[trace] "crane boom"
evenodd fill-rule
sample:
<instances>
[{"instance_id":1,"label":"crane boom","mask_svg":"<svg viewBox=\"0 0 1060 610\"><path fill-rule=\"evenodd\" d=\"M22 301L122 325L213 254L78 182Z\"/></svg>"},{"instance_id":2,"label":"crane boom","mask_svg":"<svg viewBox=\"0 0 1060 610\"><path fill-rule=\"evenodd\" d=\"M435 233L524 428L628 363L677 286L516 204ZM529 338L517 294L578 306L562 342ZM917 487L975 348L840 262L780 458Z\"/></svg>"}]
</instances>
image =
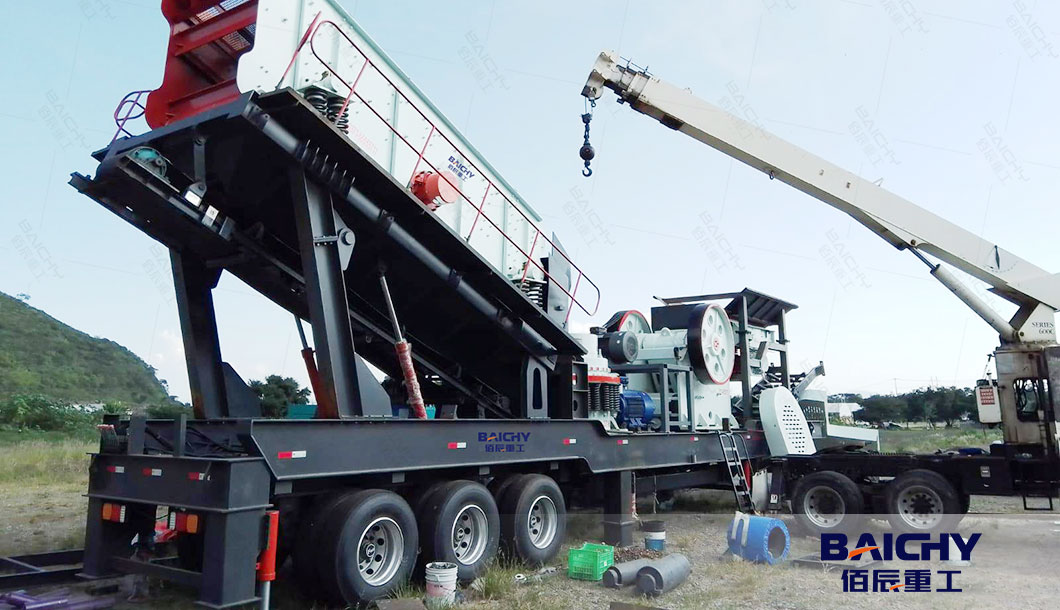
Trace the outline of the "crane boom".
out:
<instances>
[{"instance_id":1,"label":"crane boom","mask_svg":"<svg viewBox=\"0 0 1060 610\"><path fill-rule=\"evenodd\" d=\"M601 97L604 89L611 89L633 109L714 148L845 213L899 249L909 249L932 268L932 274L988 322L1008 341L1055 341L1052 312L1060 308L1060 274L1052 274L994 244L921 207L768 132L762 128L658 78L606 51L597 59L581 95L593 101ZM923 251L987 283L992 291L1021 307L1011 322L1007 322L946 269L925 259Z\"/></svg>"}]
</instances>

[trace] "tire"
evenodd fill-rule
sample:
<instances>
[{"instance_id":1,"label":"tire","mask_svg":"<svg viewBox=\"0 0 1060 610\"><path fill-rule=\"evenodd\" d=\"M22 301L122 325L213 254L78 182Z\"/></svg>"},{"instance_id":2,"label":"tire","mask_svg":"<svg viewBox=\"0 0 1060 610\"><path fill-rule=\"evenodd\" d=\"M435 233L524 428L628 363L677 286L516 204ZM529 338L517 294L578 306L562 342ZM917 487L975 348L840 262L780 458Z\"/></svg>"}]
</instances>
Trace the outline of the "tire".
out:
<instances>
[{"instance_id":1,"label":"tire","mask_svg":"<svg viewBox=\"0 0 1060 610\"><path fill-rule=\"evenodd\" d=\"M501 509L501 541L508 555L531 565L542 565L554 558L565 541L566 515L564 499L560 490L554 480L547 476L535 474L522 476L512 482L503 495Z\"/></svg>"},{"instance_id":2,"label":"tire","mask_svg":"<svg viewBox=\"0 0 1060 610\"><path fill-rule=\"evenodd\" d=\"M420 563L431 561L443 561L456 564L458 568L458 580L468 583L481 574L496 556L500 537L500 518L496 501L485 486L471 481L453 481L434 493L430 501L425 505L419 521L422 556Z\"/></svg>"},{"instance_id":3,"label":"tire","mask_svg":"<svg viewBox=\"0 0 1060 610\"><path fill-rule=\"evenodd\" d=\"M796 521L803 531L812 535L837 532L845 533L859 531L864 523L864 500L860 489L848 476L835 471L818 471L802 477L795 486L795 491L792 497L792 511Z\"/></svg>"},{"instance_id":4,"label":"tire","mask_svg":"<svg viewBox=\"0 0 1060 610\"><path fill-rule=\"evenodd\" d=\"M492 494L498 507L502 507L503 503L504 495L512 485L520 478L527 475L516 473L512 473L494 479L488 487Z\"/></svg>"},{"instance_id":5,"label":"tire","mask_svg":"<svg viewBox=\"0 0 1060 610\"><path fill-rule=\"evenodd\" d=\"M942 531L952 531L962 518L962 504L960 495L951 483L938 473L923 468L906 472L898 476L889 483L885 490L885 504L889 522L896 531L911 533Z\"/></svg>"},{"instance_id":6,"label":"tire","mask_svg":"<svg viewBox=\"0 0 1060 610\"><path fill-rule=\"evenodd\" d=\"M293 563L294 576L298 586L304 594L312 598L320 597L320 578L317 565L319 545L318 539L325 520L338 503L347 497L347 493L326 494L315 500L302 514L298 528L298 534L291 551Z\"/></svg>"},{"instance_id":7,"label":"tire","mask_svg":"<svg viewBox=\"0 0 1060 610\"><path fill-rule=\"evenodd\" d=\"M328 601L338 606L355 605L385 597L407 581L413 569L418 551L418 533L414 514L407 502L395 493L383 490L365 490L346 495L329 511L320 525L317 541L317 566L320 579L320 590Z\"/></svg>"}]
</instances>

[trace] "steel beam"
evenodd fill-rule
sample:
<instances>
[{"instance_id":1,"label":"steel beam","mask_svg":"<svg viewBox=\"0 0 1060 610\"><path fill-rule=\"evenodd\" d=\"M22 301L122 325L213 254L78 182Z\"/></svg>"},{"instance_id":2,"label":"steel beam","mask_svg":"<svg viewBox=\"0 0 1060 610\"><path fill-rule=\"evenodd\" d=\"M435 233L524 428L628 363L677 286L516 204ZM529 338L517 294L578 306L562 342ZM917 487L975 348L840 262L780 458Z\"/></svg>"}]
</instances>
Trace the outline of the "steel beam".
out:
<instances>
[{"instance_id":1,"label":"steel beam","mask_svg":"<svg viewBox=\"0 0 1060 610\"><path fill-rule=\"evenodd\" d=\"M324 396L318 396L318 418L335 418L362 415L352 331L335 218L331 193L308 177L302 169L292 169L290 176L303 271L314 339L314 346L318 355L318 371Z\"/></svg>"},{"instance_id":2,"label":"steel beam","mask_svg":"<svg viewBox=\"0 0 1060 610\"><path fill-rule=\"evenodd\" d=\"M619 471L603 474L605 488L603 525L604 529L604 541L619 548L633 545L633 529L634 521L632 517L633 501L633 471Z\"/></svg>"},{"instance_id":3,"label":"steel beam","mask_svg":"<svg viewBox=\"0 0 1060 610\"><path fill-rule=\"evenodd\" d=\"M171 249L171 260L178 311L182 332L193 408L196 419L219 418L228 416L227 400L212 292L219 279L222 270L207 268L202 261Z\"/></svg>"}]
</instances>

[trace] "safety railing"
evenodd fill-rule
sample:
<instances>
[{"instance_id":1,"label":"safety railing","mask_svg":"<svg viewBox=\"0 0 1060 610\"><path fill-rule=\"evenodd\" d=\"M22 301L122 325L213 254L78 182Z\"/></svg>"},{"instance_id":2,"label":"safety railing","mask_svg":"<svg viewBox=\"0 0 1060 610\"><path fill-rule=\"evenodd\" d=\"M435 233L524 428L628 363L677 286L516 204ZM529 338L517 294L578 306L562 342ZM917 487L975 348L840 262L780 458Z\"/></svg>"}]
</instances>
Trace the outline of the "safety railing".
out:
<instances>
[{"instance_id":1,"label":"safety railing","mask_svg":"<svg viewBox=\"0 0 1060 610\"><path fill-rule=\"evenodd\" d=\"M424 164L445 180L476 213L469 232L463 239L469 244L481 218L491 226L526 259L520 283L525 281L531 265L536 268L570 299L567 315L568 320L574 305L590 316L596 313L600 303L601 295L599 287L552 241L537 226L470 158L401 90L336 23L328 20L319 21L319 13L307 29L295 51L287 68L288 73L308 40L310 53L328 70L329 74L350 90L336 116L343 116L354 97L387 127L396 139L408 147L416 156L416 162L406 184L410 183ZM417 147L405 136L363 96L358 92L357 87L368 68L372 68L430 127L426 138L421 147ZM457 184L453 183L446 172L442 172L425 156L430 142L434 137L440 137L455 151L460 154L486 183L486 189L477 207ZM324 27L332 28L364 60L351 82L338 69L318 53L315 44L316 38ZM528 252L484 211L488 196L492 193L497 193L511 209L516 211L534 232L530 248ZM561 281L553 277L532 255L539 241L543 241L568 263L577 275L572 289L568 290ZM595 301L590 308L578 298L578 291L584 281L595 293Z\"/></svg>"},{"instance_id":2,"label":"safety railing","mask_svg":"<svg viewBox=\"0 0 1060 610\"><path fill-rule=\"evenodd\" d=\"M132 138L133 134L126 129L126 124L130 121L143 117L146 111L146 106L141 101L142 97L152 92L149 90L144 90L140 91L134 91L126 94L115 109L113 116L117 130L111 141L112 145L123 134Z\"/></svg>"}]
</instances>

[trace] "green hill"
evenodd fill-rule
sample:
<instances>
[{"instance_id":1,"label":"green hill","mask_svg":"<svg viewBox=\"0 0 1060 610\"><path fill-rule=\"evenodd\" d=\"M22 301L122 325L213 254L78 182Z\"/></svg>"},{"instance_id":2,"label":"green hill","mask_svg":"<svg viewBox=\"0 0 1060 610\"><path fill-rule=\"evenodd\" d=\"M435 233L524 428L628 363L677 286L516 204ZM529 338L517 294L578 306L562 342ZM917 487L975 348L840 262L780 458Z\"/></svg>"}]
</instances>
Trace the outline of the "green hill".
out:
<instances>
[{"instance_id":1,"label":"green hill","mask_svg":"<svg viewBox=\"0 0 1060 610\"><path fill-rule=\"evenodd\" d=\"M168 393L153 369L128 349L112 341L87 335L8 295L0 292L0 400L15 394L39 394L76 403L95 403L118 401L134 404L159 404L167 401Z\"/></svg>"}]
</instances>

